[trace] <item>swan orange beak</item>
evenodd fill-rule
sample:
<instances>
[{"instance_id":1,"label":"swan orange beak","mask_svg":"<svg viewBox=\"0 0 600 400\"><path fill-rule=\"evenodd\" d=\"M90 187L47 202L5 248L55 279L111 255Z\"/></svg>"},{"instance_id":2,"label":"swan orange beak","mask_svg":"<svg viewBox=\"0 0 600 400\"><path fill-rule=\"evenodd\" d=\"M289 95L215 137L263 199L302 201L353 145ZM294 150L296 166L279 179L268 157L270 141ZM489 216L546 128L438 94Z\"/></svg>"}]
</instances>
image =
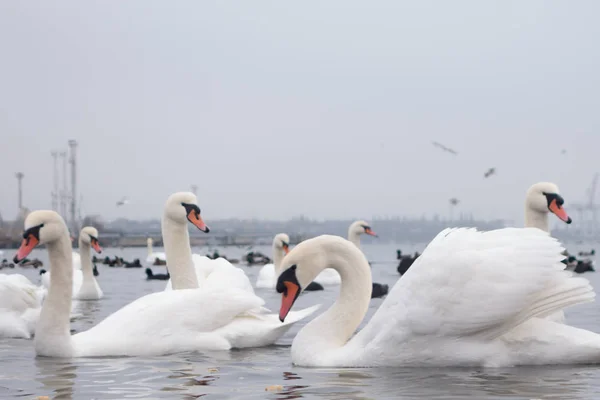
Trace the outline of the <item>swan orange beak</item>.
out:
<instances>
[{"instance_id":1,"label":"swan orange beak","mask_svg":"<svg viewBox=\"0 0 600 400\"><path fill-rule=\"evenodd\" d=\"M370 235L376 237L378 237L376 233L375 232L370 229L372 228L366 228L365 230L365 234Z\"/></svg>"},{"instance_id":2,"label":"swan orange beak","mask_svg":"<svg viewBox=\"0 0 600 400\"><path fill-rule=\"evenodd\" d=\"M200 230L206 233L208 233L210 230L206 224L205 224L200 215L195 212L195 210L191 210L188 214L187 219L195 226Z\"/></svg>"},{"instance_id":3,"label":"swan orange beak","mask_svg":"<svg viewBox=\"0 0 600 400\"><path fill-rule=\"evenodd\" d=\"M99 254L102 253L102 249L99 244L98 240L95 238L94 237L91 241L91 245L94 250Z\"/></svg>"},{"instance_id":4,"label":"swan orange beak","mask_svg":"<svg viewBox=\"0 0 600 400\"><path fill-rule=\"evenodd\" d=\"M548 207L550 211L556 215L559 219L568 224L572 223L572 219L569 217L564 208L557 203L556 199L553 199Z\"/></svg>"},{"instance_id":5,"label":"swan orange beak","mask_svg":"<svg viewBox=\"0 0 600 400\"><path fill-rule=\"evenodd\" d=\"M21 244L16 254L13 259L13 263L17 264L27 257L35 247L39 244L39 240L32 234L30 234L25 238L23 239Z\"/></svg>"},{"instance_id":6,"label":"swan orange beak","mask_svg":"<svg viewBox=\"0 0 600 400\"><path fill-rule=\"evenodd\" d=\"M282 295L282 301L279 316L280 321L284 322L285 319L296 300L300 292L300 287L296 284L292 282L288 281L283 282L285 288Z\"/></svg>"},{"instance_id":7,"label":"swan orange beak","mask_svg":"<svg viewBox=\"0 0 600 400\"><path fill-rule=\"evenodd\" d=\"M289 253L289 246L288 244L284 244L283 247L283 249L286 255L287 254Z\"/></svg>"}]
</instances>

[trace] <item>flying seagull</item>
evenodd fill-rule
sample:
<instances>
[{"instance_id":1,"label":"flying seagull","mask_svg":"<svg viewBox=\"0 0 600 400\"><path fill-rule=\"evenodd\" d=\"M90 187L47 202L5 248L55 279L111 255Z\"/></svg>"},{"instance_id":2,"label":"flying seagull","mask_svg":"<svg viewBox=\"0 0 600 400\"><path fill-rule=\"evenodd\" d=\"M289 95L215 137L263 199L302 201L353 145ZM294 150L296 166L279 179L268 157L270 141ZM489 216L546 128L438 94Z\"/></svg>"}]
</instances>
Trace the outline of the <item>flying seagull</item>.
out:
<instances>
[{"instance_id":1,"label":"flying seagull","mask_svg":"<svg viewBox=\"0 0 600 400\"><path fill-rule=\"evenodd\" d=\"M437 147L445 151L455 155L458 154L456 151L443 145L438 142L433 141L432 144Z\"/></svg>"},{"instance_id":2,"label":"flying seagull","mask_svg":"<svg viewBox=\"0 0 600 400\"><path fill-rule=\"evenodd\" d=\"M121 200L116 203L117 208L118 207L120 206L129 204L129 199L128 201L127 197L123 197Z\"/></svg>"},{"instance_id":3,"label":"flying seagull","mask_svg":"<svg viewBox=\"0 0 600 400\"><path fill-rule=\"evenodd\" d=\"M487 178L494 174L495 174L495 168L489 168L484 174L484 178Z\"/></svg>"}]
</instances>

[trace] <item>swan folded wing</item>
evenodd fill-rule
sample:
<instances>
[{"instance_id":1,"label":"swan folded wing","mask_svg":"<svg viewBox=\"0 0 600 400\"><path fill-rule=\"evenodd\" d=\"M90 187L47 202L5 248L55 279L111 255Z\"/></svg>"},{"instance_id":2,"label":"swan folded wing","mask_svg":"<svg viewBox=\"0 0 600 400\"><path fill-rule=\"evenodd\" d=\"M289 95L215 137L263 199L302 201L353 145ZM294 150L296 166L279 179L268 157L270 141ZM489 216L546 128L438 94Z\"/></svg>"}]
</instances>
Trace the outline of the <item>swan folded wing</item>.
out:
<instances>
[{"instance_id":1,"label":"swan folded wing","mask_svg":"<svg viewBox=\"0 0 600 400\"><path fill-rule=\"evenodd\" d=\"M290 312L283 324L279 319L279 314L251 311L242 314L231 323L215 331L221 336L227 339L233 348L261 347L273 344L290 329L293 324L307 317L320 308L320 304L300 310Z\"/></svg>"},{"instance_id":2,"label":"swan folded wing","mask_svg":"<svg viewBox=\"0 0 600 400\"><path fill-rule=\"evenodd\" d=\"M23 313L30 308L39 308L41 305L41 300L38 295L36 286L30 285L19 285L15 284L9 280L3 279L0 282L0 309L8 310L19 313Z\"/></svg>"},{"instance_id":3,"label":"swan folded wing","mask_svg":"<svg viewBox=\"0 0 600 400\"><path fill-rule=\"evenodd\" d=\"M248 292L254 294L254 291L251 282L243 270L234 266L229 262L221 257L214 260L204 256L193 254L192 257L196 271L197 276L201 275L206 279L203 282L199 277L199 282L203 287L228 289L231 288L237 288Z\"/></svg>"},{"instance_id":4,"label":"swan folded wing","mask_svg":"<svg viewBox=\"0 0 600 400\"><path fill-rule=\"evenodd\" d=\"M387 298L365 329L357 334L355 338L362 346L389 347L390 343L403 343L413 338L427 336L463 337L470 336L491 339L497 338L516 326L534 317L542 317L572 305L592 301L595 295L587 280L573 277L571 273L564 271L561 261L563 249L559 242L541 230L533 228L509 228L486 232L480 232L473 229L459 228L445 230L438 234L408 271L391 290Z\"/></svg>"},{"instance_id":5,"label":"swan folded wing","mask_svg":"<svg viewBox=\"0 0 600 400\"><path fill-rule=\"evenodd\" d=\"M209 349L227 349L231 346L221 337L214 335L215 331L229 324L249 310L261 307L265 302L258 297L238 289L222 290L207 290L186 289L180 290L152 293L133 302L109 316L90 330L74 335L73 338L80 355L155 355L186 351Z\"/></svg>"},{"instance_id":6,"label":"swan folded wing","mask_svg":"<svg viewBox=\"0 0 600 400\"><path fill-rule=\"evenodd\" d=\"M16 285L29 286L34 286L33 284L28 278L21 274L0 274L0 280L2 280L10 282Z\"/></svg>"},{"instance_id":7,"label":"swan folded wing","mask_svg":"<svg viewBox=\"0 0 600 400\"><path fill-rule=\"evenodd\" d=\"M249 279L243 270L232 266L220 268L222 267L217 266L204 282L204 286L211 288L221 288L225 289L232 288L236 288L254 294L254 290Z\"/></svg>"}]
</instances>

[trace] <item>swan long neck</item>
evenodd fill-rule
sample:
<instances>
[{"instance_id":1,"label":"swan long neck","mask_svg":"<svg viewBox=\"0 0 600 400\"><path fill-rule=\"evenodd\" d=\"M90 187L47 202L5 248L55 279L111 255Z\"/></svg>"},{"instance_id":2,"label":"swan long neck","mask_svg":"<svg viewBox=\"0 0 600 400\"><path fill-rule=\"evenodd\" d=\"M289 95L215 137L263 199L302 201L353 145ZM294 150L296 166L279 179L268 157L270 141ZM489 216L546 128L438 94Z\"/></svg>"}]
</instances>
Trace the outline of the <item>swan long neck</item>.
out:
<instances>
[{"instance_id":1,"label":"swan long neck","mask_svg":"<svg viewBox=\"0 0 600 400\"><path fill-rule=\"evenodd\" d=\"M361 233L356 231L352 226L351 226L348 231L348 240L354 244L357 248L360 248L360 237Z\"/></svg>"},{"instance_id":2,"label":"swan long neck","mask_svg":"<svg viewBox=\"0 0 600 400\"><path fill-rule=\"evenodd\" d=\"M82 273L83 282L81 283L92 281L94 280L93 269L91 258L91 246L89 243L85 243L80 236L79 243L79 249L81 261Z\"/></svg>"},{"instance_id":3,"label":"swan long neck","mask_svg":"<svg viewBox=\"0 0 600 400\"><path fill-rule=\"evenodd\" d=\"M540 229L546 232L550 233L549 225L548 212L540 212L531 208L530 206L526 204L525 211L525 227L532 227Z\"/></svg>"},{"instance_id":4,"label":"swan long neck","mask_svg":"<svg viewBox=\"0 0 600 400\"><path fill-rule=\"evenodd\" d=\"M297 335L291 349L312 354L323 354L343 347L358 328L368 310L372 288L372 278L368 262L362 252L357 247L337 253L335 246L324 250L331 256L331 262L326 267L335 269L341 276L340 294L337 300L328 310L305 326Z\"/></svg>"},{"instance_id":5,"label":"swan long neck","mask_svg":"<svg viewBox=\"0 0 600 400\"><path fill-rule=\"evenodd\" d=\"M35 341L36 348L49 348L58 351L68 345L66 351L70 351L71 340L70 329L70 317L72 301L73 272L72 261L72 246L68 235L63 235L56 241L47 244L51 274L49 288L36 326Z\"/></svg>"},{"instance_id":6,"label":"swan long neck","mask_svg":"<svg viewBox=\"0 0 600 400\"><path fill-rule=\"evenodd\" d=\"M277 276L281 273L280 268L282 261L285 256L285 252L282 247L275 244L273 244L272 248L273 258L273 262L275 271L275 275Z\"/></svg>"},{"instance_id":7,"label":"swan long neck","mask_svg":"<svg viewBox=\"0 0 600 400\"><path fill-rule=\"evenodd\" d=\"M153 240L149 239L147 241L147 246L148 256L151 256L153 252L153 248L152 241Z\"/></svg>"},{"instance_id":8,"label":"swan long neck","mask_svg":"<svg viewBox=\"0 0 600 400\"><path fill-rule=\"evenodd\" d=\"M186 289L194 289L199 287L191 251L189 234L187 229L187 225L179 223L167 217L163 217L162 222L162 233L166 257L167 266L170 277L173 290Z\"/></svg>"}]
</instances>

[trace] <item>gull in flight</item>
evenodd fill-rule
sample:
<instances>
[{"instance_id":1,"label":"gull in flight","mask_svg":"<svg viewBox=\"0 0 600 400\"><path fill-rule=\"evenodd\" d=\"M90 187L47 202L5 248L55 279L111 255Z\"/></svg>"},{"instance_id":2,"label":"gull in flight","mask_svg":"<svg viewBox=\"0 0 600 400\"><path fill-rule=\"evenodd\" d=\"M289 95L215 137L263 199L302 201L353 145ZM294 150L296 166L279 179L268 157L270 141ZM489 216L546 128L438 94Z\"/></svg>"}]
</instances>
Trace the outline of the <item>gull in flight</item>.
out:
<instances>
[{"instance_id":1,"label":"gull in flight","mask_svg":"<svg viewBox=\"0 0 600 400\"><path fill-rule=\"evenodd\" d=\"M441 144L441 143L433 141L432 144L437 147L447 152L451 153L455 155L458 154L456 151Z\"/></svg>"},{"instance_id":2,"label":"gull in flight","mask_svg":"<svg viewBox=\"0 0 600 400\"><path fill-rule=\"evenodd\" d=\"M127 197L124 197L116 203L117 208L119 206L130 204L129 203L129 201Z\"/></svg>"}]
</instances>

